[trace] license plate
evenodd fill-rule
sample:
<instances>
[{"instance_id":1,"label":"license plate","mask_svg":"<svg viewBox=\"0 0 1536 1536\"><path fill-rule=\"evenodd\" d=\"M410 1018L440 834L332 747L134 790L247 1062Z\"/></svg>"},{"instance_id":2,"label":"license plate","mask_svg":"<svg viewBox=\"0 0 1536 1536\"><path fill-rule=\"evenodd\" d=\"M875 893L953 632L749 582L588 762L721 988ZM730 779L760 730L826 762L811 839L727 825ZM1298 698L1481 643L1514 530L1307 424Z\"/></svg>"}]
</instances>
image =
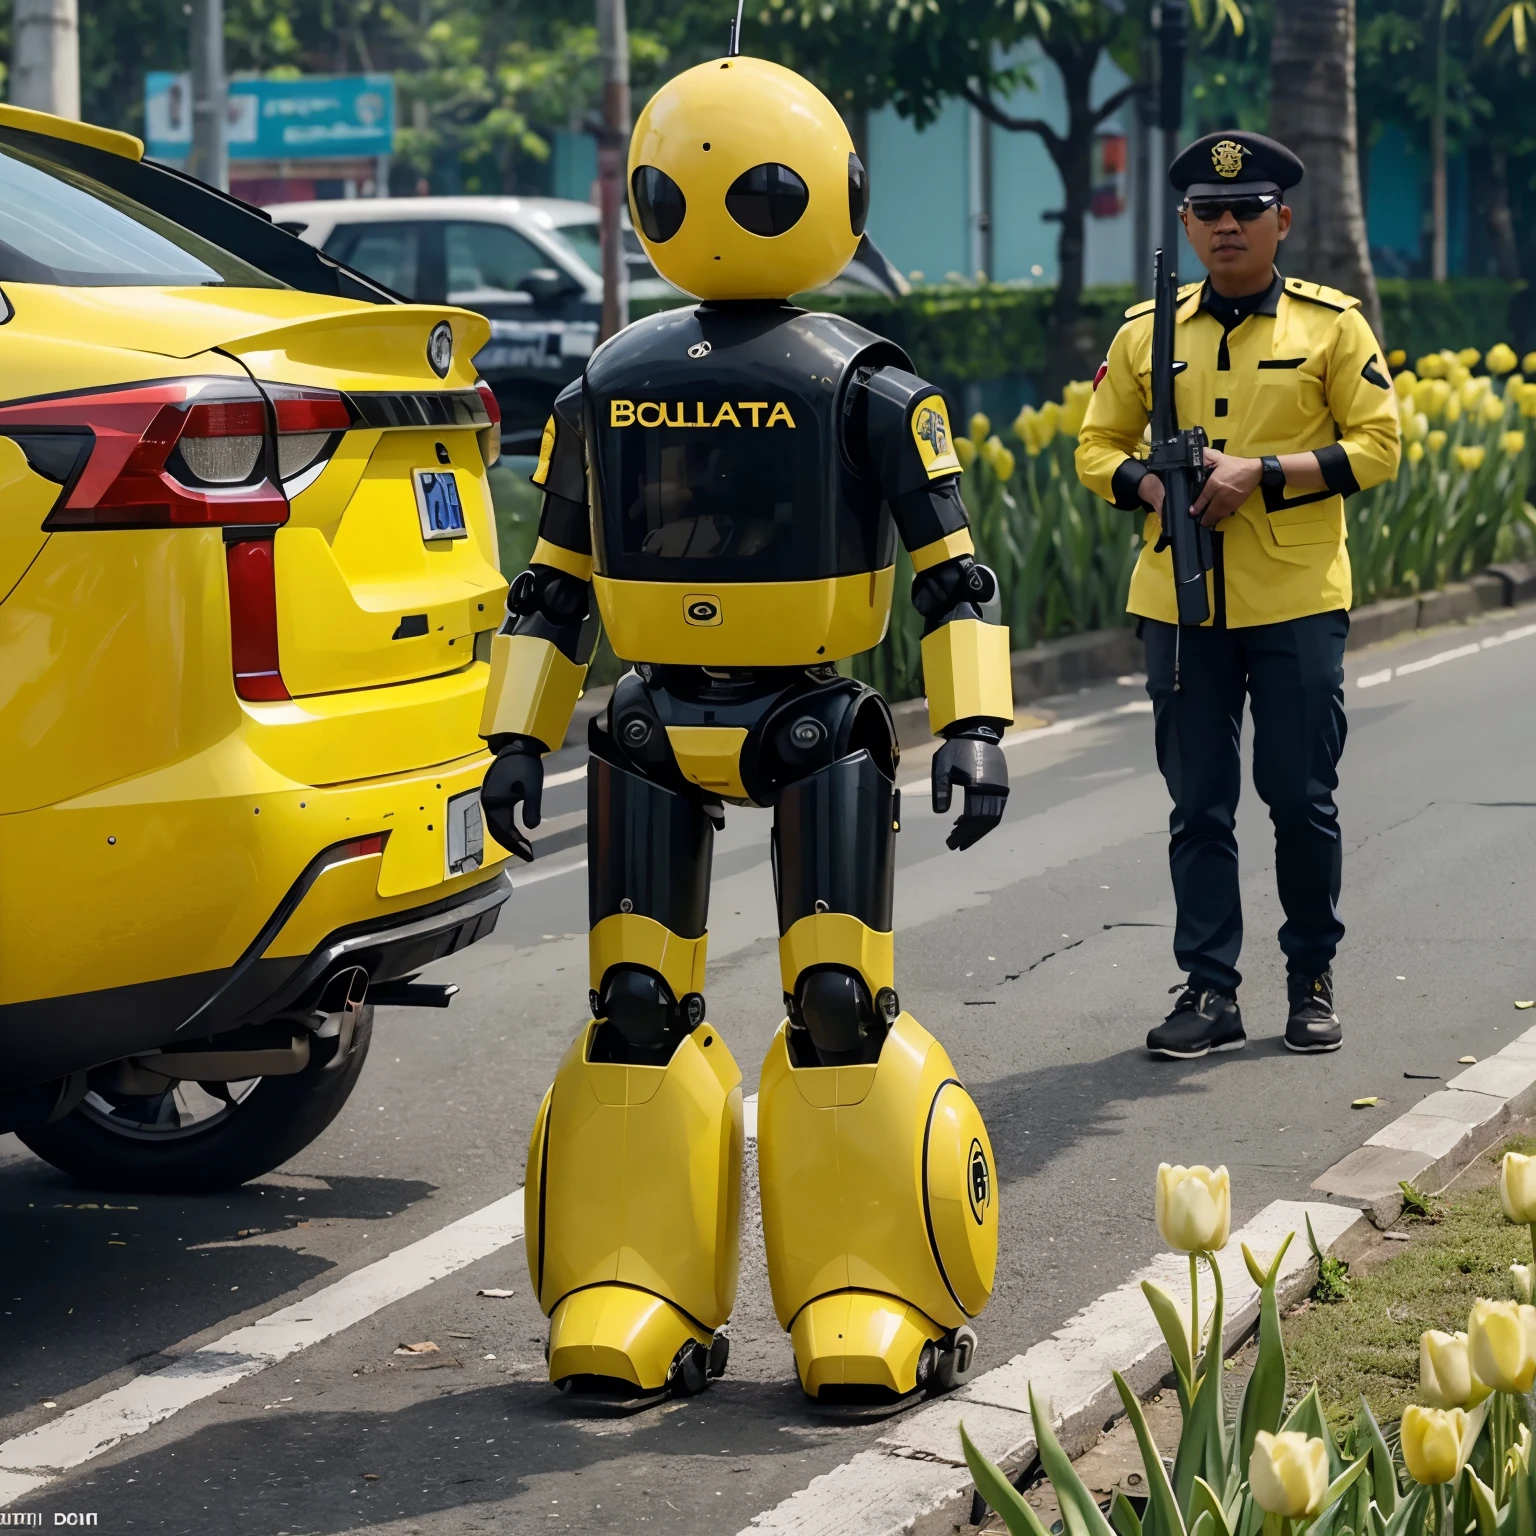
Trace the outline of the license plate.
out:
<instances>
[{"instance_id":1,"label":"license plate","mask_svg":"<svg viewBox=\"0 0 1536 1536\"><path fill-rule=\"evenodd\" d=\"M419 470L413 472L416 501L424 541L467 537L465 519L454 471Z\"/></svg>"},{"instance_id":2,"label":"license plate","mask_svg":"<svg viewBox=\"0 0 1536 1536\"><path fill-rule=\"evenodd\" d=\"M446 857L448 876L454 876L478 870L484 860L484 833L479 790L475 789L451 797L447 803Z\"/></svg>"}]
</instances>

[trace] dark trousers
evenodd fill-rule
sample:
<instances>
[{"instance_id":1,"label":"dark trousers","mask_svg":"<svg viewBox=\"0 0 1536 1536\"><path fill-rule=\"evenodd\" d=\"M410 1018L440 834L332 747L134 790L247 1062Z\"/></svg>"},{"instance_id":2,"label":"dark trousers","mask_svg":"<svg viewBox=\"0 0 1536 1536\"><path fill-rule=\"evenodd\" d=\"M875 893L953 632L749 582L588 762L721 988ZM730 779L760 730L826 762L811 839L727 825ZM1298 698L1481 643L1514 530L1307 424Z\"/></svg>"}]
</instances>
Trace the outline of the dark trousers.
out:
<instances>
[{"instance_id":1,"label":"dark trousers","mask_svg":"<svg viewBox=\"0 0 1536 1536\"><path fill-rule=\"evenodd\" d=\"M1242 978L1236 966L1243 940L1235 820L1241 781L1240 739L1245 695L1250 699L1254 726L1254 782L1275 827L1278 895L1286 918L1277 935L1290 971L1313 977L1330 964L1345 930L1338 913L1341 872L1341 843L1334 797L1346 735L1342 662L1349 615L1335 611L1274 624L1233 629L1193 628L1142 619L1149 693L1153 702L1157 759L1175 807L1170 816L1170 863L1177 910L1174 946L1177 962L1195 983L1234 993ZM1176 647L1179 688L1175 689Z\"/></svg>"}]
</instances>

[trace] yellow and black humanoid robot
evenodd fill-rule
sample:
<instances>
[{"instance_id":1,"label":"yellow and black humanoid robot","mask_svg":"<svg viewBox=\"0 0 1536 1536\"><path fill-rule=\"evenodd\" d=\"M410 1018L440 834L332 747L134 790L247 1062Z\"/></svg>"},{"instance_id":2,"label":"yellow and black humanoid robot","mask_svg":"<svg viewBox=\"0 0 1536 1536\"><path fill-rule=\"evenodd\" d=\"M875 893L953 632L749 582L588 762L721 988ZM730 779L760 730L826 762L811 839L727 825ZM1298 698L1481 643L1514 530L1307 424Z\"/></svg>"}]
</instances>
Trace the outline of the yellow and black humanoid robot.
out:
<instances>
[{"instance_id":1,"label":"yellow and black humanoid robot","mask_svg":"<svg viewBox=\"0 0 1536 1536\"><path fill-rule=\"evenodd\" d=\"M736 1286L743 1122L741 1074L703 1003L712 838L727 802L771 808L785 1018L763 1066L757 1122L761 1202L773 1300L807 1394L870 1385L899 1393L951 1384L967 1375L996 1264L997 1192L987 1131L942 1046L900 1007L892 981L896 744L885 700L834 665L878 643L888 625L898 532L911 554L931 724L935 810L965 789L949 847L964 848L998 824L1009 788L999 739L1012 714L1007 630L997 623L994 575L974 560L945 403L896 346L841 318L795 309L785 297L831 280L851 259L865 223L868 183L843 122L821 92L787 69L736 54L683 72L650 100L634 130L629 161L632 219L657 270L704 302L637 322L601 346L556 403L533 479L545 492L538 542L496 640L483 731L496 754L482 800L492 834L525 857L540 811L543 755L562 746L601 622L628 671L589 733L590 1018L564 1058L533 1128L526 1182L529 1271L550 1324L549 1376L561 1385L609 1380L641 1390L697 1391L723 1370Z\"/></svg>"}]
</instances>

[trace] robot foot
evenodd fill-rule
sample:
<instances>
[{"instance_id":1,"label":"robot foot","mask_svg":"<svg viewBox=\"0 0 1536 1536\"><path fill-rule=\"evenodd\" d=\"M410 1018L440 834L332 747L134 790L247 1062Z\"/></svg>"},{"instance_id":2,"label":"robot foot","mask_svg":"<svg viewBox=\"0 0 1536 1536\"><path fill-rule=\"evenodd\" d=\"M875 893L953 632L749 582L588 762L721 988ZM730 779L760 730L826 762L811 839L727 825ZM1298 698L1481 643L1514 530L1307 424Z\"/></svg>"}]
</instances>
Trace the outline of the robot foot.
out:
<instances>
[{"instance_id":1,"label":"robot foot","mask_svg":"<svg viewBox=\"0 0 1536 1536\"><path fill-rule=\"evenodd\" d=\"M902 1396L918 1390L943 1391L959 1385L971 1376L976 1356L976 1335L968 1325L946 1330L915 1307L890 1296L864 1291L842 1291L819 1297L801 1309L790 1329L799 1380L808 1397L827 1399L864 1395L872 1391Z\"/></svg>"},{"instance_id":2,"label":"robot foot","mask_svg":"<svg viewBox=\"0 0 1536 1536\"><path fill-rule=\"evenodd\" d=\"M675 1396L695 1395L725 1371L730 1344L723 1330L707 1331L657 1295L628 1285L598 1284L570 1293L557 1305L551 1317L548 1356L550 1380L559 1387L615 1390L626 1396L667 1392Z\"/></svg>"}]
</instances>

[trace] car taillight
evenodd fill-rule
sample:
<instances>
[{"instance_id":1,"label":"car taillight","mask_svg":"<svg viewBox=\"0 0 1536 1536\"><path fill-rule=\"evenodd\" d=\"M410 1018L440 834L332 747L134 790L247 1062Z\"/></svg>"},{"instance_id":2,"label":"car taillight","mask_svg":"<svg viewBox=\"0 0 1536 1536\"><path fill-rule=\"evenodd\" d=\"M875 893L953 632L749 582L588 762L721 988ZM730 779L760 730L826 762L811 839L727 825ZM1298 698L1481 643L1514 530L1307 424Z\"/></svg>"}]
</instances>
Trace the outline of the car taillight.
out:
<instances>
[{"instance_id":1,"label":"car taillight","mask_svg":"<svg viewBox=\"0 0 1536 1536\"><path fill-rule=\"evenodd\" d=\"M282 678L279 662L273 540L269 538L229 543L226 554L230 611L232 660L236 693L242 699L254 701L279 701L291 698Z\"/></svg>"},{"instance_id":2,"label":"car taillight","mask_svg":"<svg viewBox=\"0 0 1536 1536\"><path fill-rule=\"evenodd\" d=\"M0 428L69 428L92 437L91 453L64 501L44 522L48 529L279 525L288 520L287 500L266 474L268 425L266 403L253 386L232 378L194 377L0 406Z\"/></svg>"},{"instance_id":3,"label":"car taillight","mask_svg":"<svg viewBox=\"0 0 1536 1536\"><path fill-rule=\"evenodd\" d=\"M312 483L337 449L341 434L354 425L354 414L345 397L334 390L265 383L262 387L273 405L277 423L278 474L290 496ZM303 475L302 483L288 483Z\"/></svg>"},{"instance_id":4,"label":"car taillight","mask_svg":"<svg viewBox=\"0 0 1536 1536\"><path fill-rule=\"evenodd\" d=\"M477 434L481 447L483 460L488 468L500 458L501 447L501 431L502 413L499 402L490 386L482 379L476 379L475 390L490 419L490 425Z\"/></svg>"}]
</instances>

